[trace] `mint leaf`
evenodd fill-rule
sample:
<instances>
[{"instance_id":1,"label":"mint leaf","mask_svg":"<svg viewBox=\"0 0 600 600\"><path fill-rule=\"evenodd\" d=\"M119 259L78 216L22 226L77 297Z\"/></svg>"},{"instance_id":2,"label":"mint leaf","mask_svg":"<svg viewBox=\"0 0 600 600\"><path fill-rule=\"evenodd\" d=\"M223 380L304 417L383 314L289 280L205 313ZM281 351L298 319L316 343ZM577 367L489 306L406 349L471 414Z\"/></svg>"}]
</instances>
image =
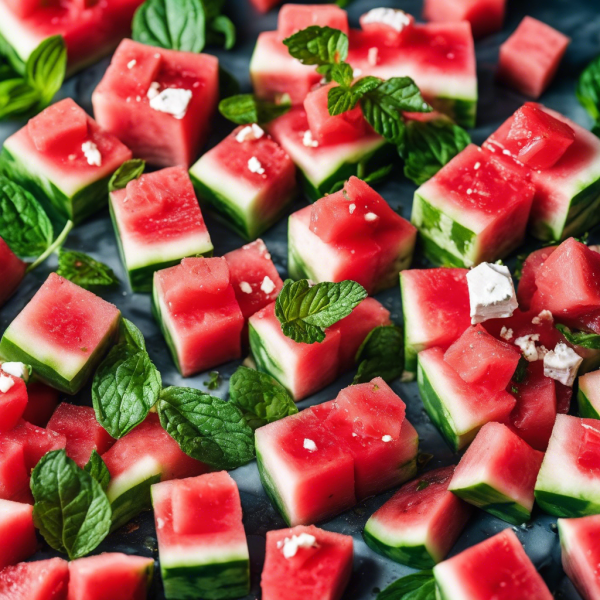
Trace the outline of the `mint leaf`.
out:
<instances>
[{"instance_id":1,"label":"mint leaf","mask_svg":"<svg viewBox=\"0 0 600 600\"><path fill-rule=\"evenodd\" d=\"M522 356L521 356L518 362L517 366L513 375L512 380L517 383L522 383L526 379L528 372L528 368L529 364L527 360Z\"/></svg>"},{"instance_id":2,"label":"mint leaf","mask_svg":"<svg viewBox=\"0 0 600 600\"><path fill-rule=\"evenodd\" d=\"M428 570L412 574L399 579L390 585L377 595L376 600L436 600L436 586L432 570Z\"/></svg>"},{"instance_id":3,"label":"mint leaf","mask_svg":"<svg viewBox=\"0 0 600 600\"><path fill-rule=\"evenodd\" d=\"M339 115L348 111L354 108L358 99L354 97L350 89L340 86L335 86L328 90L328 111L331 116Z\"/></svg>"},{"instance_id":4,"label":"mint leaf","mask_svg":"<svg viewBox=\"0 0 600 600\"><path fill-rule=\"evenodd\" d=\"M210 390L215 390L219 388L222 382L222 379L218 371L211 371L209 374L209 380L203 384Z\"/></svg>"},{"instance_id":5,"label":"mint leaf","mask_svg":"<svg viewBox=\"0 0 600 600\"><path fill-rule=\"evenodd\" d=\"M376 77L371 76L367 76L362 78L355 82L352 86L352 93L358 97L362 97L367 93L374 90L380 86L382 82L382 80Z\"/></svg>"},{"instance_id":6,"label":"mint leaf","mask_svg":"<svg viewBox=\"0 0 600 600\"><path fill-rule=\"evenodd\" d=\"M33 110L40 101L40 92L22 78L16 77L14 78L0 81L0 119L24 117L30 115Z\"/></svg>"},{"instance_id":7,"label":"mint leaf","mask_svg":"<svg viewBox=\"0 0 600 600\"><path fill-rule=\"evenodd\" d=\"M158 404L158 412L162 426L176 440L183 452L195 459L205 463L216 469L234 469L251 461L255 455L253 431L246 423L242 412L233 404L211 396L195 389L179 387L168 387L161 392Z\"/></svg>"},{"instance_id":8,"label":"mint leaf","mask_svg":"<svg viewBox=\"0 0 600 600\"><path fill-rule=\"evenodd\" d=\"M570 344L589 349L600 349L600 335L583 331L573 331L567 326L560 324L556 324L555 326Z\"/></svg>"},{"instance_id":9,"label":"mint leaf","mask_svg":"<svg viewBox=\"0 0 600 600\"><path fill-rule=\"evenodd\" d=\"M278 104L259 99L251 94L240 94L242 95L231 96L224 99L219 103L219 110L224 117L233 122L240 125L255 123L267 123L289 111L291 107L290 103Z\"/></svg>"},{"instance_id":10,"label":"mint leaf","mask_svg":"<svg viewBox=\"0 0 600 600\"><path fill-rule=\"evenodd\" d=\"M348 55L348 38L346 34L339 30L328 27L310 26L283 40L283 42L288 48L290 55L306 65L328 65L345 61Z\"/></svg>"},{"instance_id":11,"label":"mint leaf","mask_svg":"<svg viewBox=\"0 0 600 600\"><path fill-rule=\"evenodd\" d=\"M226 15L219 15L211 20L208 25L208 42L222 45L227 51L234 47L236 40L236 28L232 21Z\"/></svg>"},{"instance_id":12,"label":"mint leaf","mask_svg":"<svg viewBox=\"0 0 600 600\"><path fill-rule=\"evenodd\" d=\"M130 159L121 165L110 178L108 186L109 192L113 192L117 190L124 189L130 181L137 179L143 174L146 164L144 160L140 159Z\"/></svg>"},{"instance_id":13,"label":"mint leaf","mask_svg":"<svg viewBox=\"0 0 600 600\"><path fill-rule=\"evenodd\" d=\"M41 255L52 243L53 239L53 230L50 220L37 200L26 190L6 177L0 175L0 235L15 254L23 258Z\"/></svg>"},{"instance_id":14,"label":"mint leaf","mask_svg":"<svg viewBox=\"0 0 600 600\"><path fill-rule=\"evenodd\" d=\"M61 248L58 253L58 265L57 274L75 283L81 287L88 289L98 286L112 286L118 284L119 282L111 268L104 264L81 252L68 250Z\"/></svg>"},{"instance_id":15,"label":"mint leaf","mask_svg":"<svg viewBox=\"0 0 600 600\"><path fill-rule=\"evenodd\" d=\"M67 61L67 51L64 39L59 34L45 39L40 44L27 59L25 79L30 86L38 91L40 95L39 105L40 110L48 105L61 87L65 77Z\"/></svg>"},{"instance_id":16,"label":"mint leaf","mask_svg":"<svg viewBox=\"0 0 600 600\"><path fill-rule=\"evenodd\" d=\"M373 184L378 182L386 178L391 172L394 167L394 164L388 164L366 175L363 179L366 183Z\"/></svg>"},{"instance_id":17,"label":"mint leaf","mask_svg":"<svg viewBox=\"0 0 600 600\"><path fill-rule=\"evenodd\" d=\"M446 164L466 147L470 144L471 140L469 135L464 129L447 119L437 119L431 121L423 122L412 120L406 124L405 144L401 149L401 154L404 161L404 174L416 184L421 185L436 174Z\"/></svg>"},{"instance_id":18,"label":"mint leaf","mask_svg":"<svg viewBox=\"0 0 600 600\"><path fill-rule=\"evenodd\" d=\"M292 398L285 388L269 375L240 365L230 380L230 401L241 410L248 425L254 429L299 412Z\"/></svg>"},{"instance_id":19,"label":"mint leaf","mask_svg":"<svg viewBox=\"0 0 600 600\"><path fill-rule=\"evenodd\" d=\"M146 350L146 347L144 337L140 330L130 321L128 319L122 318L120 326L119 343L124 343L134 349L141 350Z\"/></svg>"},{"instance_id":20,"label":"mint leaf","mask_svg":"<svg viewBox=\"0 0 600 600\"><path fill-rule=\"evenodd\" d=\"M35 501L33 511L34 522L49 545L53 548L68 555L71 560L84 556L95 549L109 532L111 521L111 507L106 495L101 486L88 472L79 468L74 461L67 457L65 451L62 449L49 452L42 458L32 472L30 485Z\"/></svg>"},{"instance_id":21,"label":"mint leaf","mask_svg":"<svg viewBox=\"0 0 600 600\"><path fill-rule=\"evenodd\" d=\"M403 372L404 358L404 342L402 330L395 325L377 327L370 331L357 352L355 361L359 365L353 383L363 383L371 381L374 377L381 377L384 381L389 382L401 376Z\"/></svg>"},{"instance_id":22,"label":"mint leaf","mask_svg":"<svg viewBox=\"0 0 600 600\"><path fill-rule=\"evenodd\" d=\"M348 88L351 86L354 78L353 72L353 68L349 64L345 62L332 64L330 72L331 79L339 84L340 86Z\"/></svg>"},{"instance_id":23,"label":"mint leaf","mask_svg":"<svg viewBox=\"0 0 600 600\"><path fill-rule=\"evenodd\" d=\"M346 280L338 283L324 282L316 284L311 287L307 279L297 281L287 280L276 300L275 309L276 316L280 322L284 334L297 342L309 343L322 342L325 338L325 329L350 314L355 307L367 296L366 290L359 284L353 281Z\"/></svg>"},{"instance_id":24,"label":"mint leaf","mask_svg":"<svg viewBox=\"0 0 600 600\"><path fill-rule=\"evenodd\" d=\"M576 90L576 95L579 101L582 105L596 122L600 121L600 56L598 56L584 69L579 78Z\"/></svg>"},{"instance_id":25,"label":"mint leaf","mask_svg":"<svg viewBox=\"0 0 600 600\"><path fill-rule=\"evenodd\" d=\"M430 483L429 481L425 480L421 480L418 484L416 488L417 491L421 491L429 487Z\"/></svg>"},{"instance_id":26,"label":"mint leaf","mask_svg":"<svg viewBox=\"0 0 600 600\"><path fill-rule=\"evenodd\" d=\"M83 469L90 474L100 485L103 490L106 491L110 480L110 474L106 465L98 452L94 449L91 454L88 462Z\"/></svg>"}]
</instances>

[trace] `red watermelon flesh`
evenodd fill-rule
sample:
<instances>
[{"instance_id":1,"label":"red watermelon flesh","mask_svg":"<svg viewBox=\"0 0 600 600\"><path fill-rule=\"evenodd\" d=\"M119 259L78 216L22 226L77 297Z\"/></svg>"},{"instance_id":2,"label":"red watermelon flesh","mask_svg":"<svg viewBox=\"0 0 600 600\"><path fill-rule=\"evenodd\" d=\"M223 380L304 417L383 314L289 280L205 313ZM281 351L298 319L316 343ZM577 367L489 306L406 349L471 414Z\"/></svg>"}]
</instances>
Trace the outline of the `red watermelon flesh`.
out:
<instances>
[{"instance_id":1,"label":"red watermelon flesh","mask_svg":"<svg viewBox=\"0 0 600 600\"><path fill-rule=\"evenodd\" d=\"M469 21L475 38L480 38L500 30L504 19L506 0L425 0L423 18L428 21L439 22L448 22Z\"/></svg>"},{"instance_id":2,"label":"red watermelon flesh","mask_svg":"<svg viewBox=\"0 0 600 600\"><path fill-rule=\"evenodd\" d=\"M279 35L282 40L305 28L312 26L328 27L339 30L347 34L349 30L348 23L348 17L346 11L334 4L313 5L285 4L280 10L278 18L278 30Z\"/></svg>"},{"instance_id":3,"label":"red watermelon flesh","mask_svg":"<svg viewBox=\"0 0 600 600\"><path fill-rule=\"evenodd\" d=\"M401 10L385 8L375 8L364 14L359 19L361 28L365 35L365 38L371 38L373 44L378 45L382 44L386 46L399 47L409 34L415 20L413 16Z\"/></svg>"},{"instance_id":4,"label":"red watermelon flesh","mask_svg":"<svg viewBox=\"0 0 600 600\"><path fill-rule=\"evenodd\" d=\"M68 562L60 558L54 558L45 560L22 563L8 567L0 571L0 597L6 600L67 600L69 577L69 569Z\"/></svg>"},{"instance_id":5,"label":"red watermelon flesh","mask_svg":"<svg viewBox=\"0 0 600 600\"><path fill-rule=\"evenodd\" d=\"M98 422L93 407L79 406L63 402L56 409L47 425L47 429L59 433L66 437L66 454L76 462L79 467L83 468L88 461L93 450L101 454L105 453L115 441Z\"/></svg>"},{"instance_id":6,"label":"red watermelon flesh","mask_svg":"<svg viewBox=\"0 0 600 600\"><path fill-rule=\"evenodd\" d=\"M266 556L261 578L262 600L280 600L284 598L291 600L340 600L351 576L353 557L353 541L351 536L325 531L312 525L267 532L266 541ZM283 555L283 548L286 541L302 535L314 536L316 542L312 547L300 547L294 556L287 558Z\"/></svg>"},{"instance_id":7,"label":"red watermelon flesh","mask_svg":"<svg viewBox=\"0 0 600 600\"><path fill-rule=\"evenodd\" d=\"M504 389L512 378L520 358L521 354L515 347L493 337L479 324L468 328L448 349L445 353L444 360L452 366L466 382L482 386L494 392Z\"/></svg>"},{"instance_id":8,"label":"red watermelon flesh","mask_svg":"<svg viewBox=\"0 0 600 600\"><path fill-rule=\"evenodd\" d=\"M59 403L60 393L56 390L39 381L32 381L27 384L28 402L24 412L22 416L24 420L29 422L39 427L45 427Z\"/></svg>"},{"instance_id":9,"label":"red watermelon flesh","mask_svg":"<svg viewBox=\"0 0 600 600\"><path fill-rule=\"evenodd\" d=\"M280 3L280 0L250 0L252 5L257 11L261 13L265 13Z\"/></svg>"},{"instance_id":10,"label":"red watermelon flesh","mask_svg":"<svg viewBox=\"0 0 600 600\"><path fill-rule=\"evenodd\" d=\"M155 561L151 558L129 555L115 552L80 558L69 563L69 585L67 600L141 600L146 600Z\"/></svg>"},{"instance_id":11,"label":"red watermelon flesh","mask_svg":"<svg viewBox=\"0 0 600 600\"><path fill-rule=\"evenodd\" d=\"M21 445L23 449L23 454L26 468L29 473L34 468L42 457L49 451L65 448L68 439L60 433L47 429L36 426L22 419L19 424L13 429L5 434L5 438Z\"/></svg>"},{"instance_id":12,"label":"red watermelon flesh","mask_svg":"<svg viewBox=\"0 0 600 600\"><path fill-rule=\"evenodd\" d=\"M582 420L583 433L581 439L578 457L578 463L581 468L598 473L600 470L600 425L594 420Z\"/></svg>"},{"instance_id":13,"label":"red watermelon flesh","mask_svg":"<svg viewBox=\"0 0 600 600\"><path fill-rule=\"evenodd\" d=\"M0 308L14 292L20 284L25 274L27 264L19 259L12 251L6 242L0 236L0 280L4 283L0 292Z\"/></svg>"},{"instance_id":14,"label":"red watermelon flesh","mask_svg":"<svg viewBox=\"0 0 600 600\"><path fill-rule=\"evenodd\" d=\"M15 500L26 501L31 499L31 494L29 493L29 477L30 469L27 468L25 460L23 445L15 440L2 436L0 439L0 498L10 500Z\"/></svg>"},{"instance_id":15,"label":"red watermelon flesh","mask_svg":"<svg viewBox=\"0 0 600 600\"><path fill-rule=\"evenodd\" d=\"M38 9L39 9L42 4L39 0L5 0L5 2L10 9L19 17L28 17ZM57 3L55 2L48 2L49 7Z\"/></svg>"},{"instance_id":16,"label":"red watermelon flesh","mask_svg":"<svg viewBox=\"0 0 600 600\"><path fill-rule=\"evenodd\" d=\"M6 432L13 428L21 418L28 402L27 389L25 382L20 378L7 373L0 368L0 432Z\"/></svg>"},{"instance_id":17,"label":"red watermelon flesh","mask_svg":"<svg viewBox=\"0 0 600 600\"><path fill-rule=\"evenodd\" d=\"M531 301L536 290L535 278L539 269L556 248L556 246L551 246L536 250L529 254L525 260L522 267L521 278L518 285L517 296L520 308L525 311L529 310Z\"/></svg>"},{"instance_id":18,"label":"red watermelon flesh","mask_svg":"<svg viewBox=\"0 0 600 600\"><path fill-rule=\"evenodd\" d=\"M0 546L0 570L9 565L15 564L28 558L37 551L37 542L32 513L32 505L4 500L0 500L0 538L3 542Z\"/></svg>"}]
</instances>

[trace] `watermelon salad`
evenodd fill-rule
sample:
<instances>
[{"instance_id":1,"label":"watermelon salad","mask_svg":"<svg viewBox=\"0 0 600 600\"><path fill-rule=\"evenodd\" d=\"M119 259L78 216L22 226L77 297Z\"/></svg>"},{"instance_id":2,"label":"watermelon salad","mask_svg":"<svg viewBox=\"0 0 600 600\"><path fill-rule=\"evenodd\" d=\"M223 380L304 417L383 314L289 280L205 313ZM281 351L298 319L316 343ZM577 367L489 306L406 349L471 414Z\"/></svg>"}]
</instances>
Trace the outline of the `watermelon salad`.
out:
<instances>
[{"instance_id":1,"label":"watermelon salad","mask_svg":"<svg viewBox=\"0 0 600 600\"><path fill-rule=\"evenodd\" d=\"M0 151L0 600L288 599L403 598L407 591L429 600L549 600L565 588L556 575L568 577L583 600L600 600L597 541L600 525L600 253L592 227L600 222L600 140L552 90L563 59L572 67L567 47L578 30L567 24L562 32L528 15L503 35L495 75L501 107L478 101L479 41L515 21L505 0L424 0L421 17L386 6L283 5L274 32L268 16L245 42L253 50L248 69L240 74L243 56L225 53L235 44L235 24L216 5L142 0L0 0L0 83L7 91L0 117L18 115ZM112 53L93 75L94 92L81 100L82 79L55 94L64 76ZM600 113L594 63L581 77L576 96L596 120ZM68 57L44 52L62 35ZM267 13L278 0L250 0L255 10ZM226 67L233 66L243 85L239 94ZM215 57L212 46L221 41L227 49ZM468 134L480 121L487 130Z\"/></svg>"}]
</instances>

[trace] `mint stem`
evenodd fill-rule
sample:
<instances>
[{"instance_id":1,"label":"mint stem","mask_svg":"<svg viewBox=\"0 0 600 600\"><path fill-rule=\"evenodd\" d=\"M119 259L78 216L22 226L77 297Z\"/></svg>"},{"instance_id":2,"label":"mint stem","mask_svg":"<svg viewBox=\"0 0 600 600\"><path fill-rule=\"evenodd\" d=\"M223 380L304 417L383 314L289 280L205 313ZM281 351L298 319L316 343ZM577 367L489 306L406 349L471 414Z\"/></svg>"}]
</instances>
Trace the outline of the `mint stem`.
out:
<instances>
[{"instance_id":1,"label":"mint stem","mask_svg":"<svg viewBox=\"0 0 600 600\"><path fill-rule=\"evenodd\" d=\"M70 231L73 229L74 223L69 220L62 231L52 244L30 265L28 267L26 271L28 273L32 271L45 261L51 254L61 247Z\"/></svg>"}]
</instances>

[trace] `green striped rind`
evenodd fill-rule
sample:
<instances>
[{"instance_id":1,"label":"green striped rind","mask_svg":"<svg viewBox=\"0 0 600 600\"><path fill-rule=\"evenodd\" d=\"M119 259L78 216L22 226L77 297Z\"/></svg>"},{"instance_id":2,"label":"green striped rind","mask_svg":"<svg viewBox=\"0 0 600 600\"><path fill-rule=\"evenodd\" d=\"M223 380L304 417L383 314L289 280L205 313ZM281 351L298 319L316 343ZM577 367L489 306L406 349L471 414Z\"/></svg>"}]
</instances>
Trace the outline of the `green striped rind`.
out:
<instances>
[{"instance_id":1,"label":"green striped rind","mask_svg":"<svg viewBox=\"0 0 600 600\"><path fill-rule=\"evenodd\" d=\"M401 536L398 536L393 545L388 544L378 537L376 530L370 528L370 519L367 523L363 532L363 537L367 545L376 552L398 563L417 569L427 569L433 567L437 562L427 548L425 541L420 544L404 544Z\"/></svg>"},{"instance_id":2,"label":"green striped rind","mask_svg":"<svg viewBox=\"0 0 600 600\"><path fill-rule=\"evenodd\" d=\"M476 124L477 108L477 98L473 99L466 99L442 97L441 96L431 100L431 104L434 109L447 115L452 118L455 122L462 127L469 128L474 128Z\"/></svg>"},{"instance_id":3,"label":"green striped rind","mask_svg":"<svg viewBox=\"0 0 600 600\"><path fill-rule=\"evenodd\" d=\"M257 445L256 452L257 464L261 482L266 493L269 499L273 505L279 512L288 526L291 526L291 522L283 501L278 491L268 470L265 468L262 456Z\"/></svg>"},{"instance_id":4,"label":"green striped rind","mask_svg":"<svg viewBox=\"0 0 600 600\"><path fill-rule=\"evenodd\" d=\"M176 347L169 331L164 322L160 308L158 298L158 292L156 286L153 284L152 293L152 312L157 322L164 337L171 354L172 358L179 373L181 374L181 369Z\"/></svg>"},{"instance_id":5,"label":"green striped rind","mask_svg":"<svg viewBox=\"0 0 600 600\"><path fill-rule=\"evenodd\" d=\"M515 525L519 525L530 520L531 514L529 510L512 499L494 488L488 484L481 482L465 488L455 489L450 489L454 494L475 506L503 520Z\"/></svg>"},{"instance_id":6,"label":"green striped rind","mask_svg":"<svg viewBox=\"0 0 600 600\"><path fill-rule=\"evenodd\" d=\"M263 372L267 373L276 379L282 385L286 387L285 378L286 373L284 369L269 352L262 338L250 322L248 327L250 347L252 356L256 364L257 370Z\"/></svg>"},{"instance_id":7,"label":"green striped rind","mask_svg":"<svg viewBox=\"0 0 600 600\"><path fill-rule=\"evenodd\" d=\"M141 482L126 490L111 501L112 515L111 532L117 530L143 511L151 509L151 496L150 489L152 485L160 481L162 475L158 474L148 478Z\"/></svg>"},{"instance_id":8,"label":"green striped rind","mask_svg":"<svg viewBox=\"0 0 600 600\"><path fill-rule=\"evenodd\" d=\"M583 418L589 418L600 419L600 414L596 408L594 407L589 399L581 388L579 388L577 396L579 411L579 416Z\"/></svg>"},{"instance_id":9,"label":"green striped rind","mask_svg":"<svg viewBox=\"0 0 600 600\"><path fill-rule=\"evenodd\" d=\"M110 179L110 175L99 180L93 181L84 186L71 197L66 194L59 188L60 182L54 182L40 175L35 174L29 171L27 165L3 146L0 156L0 172L32 193L54 217L71 219L76 225L106 206L108 199L108 183Z\"/></svg>"},{"instance_id":10,"label":"green striped rind","mask_svg":"<svg viewBox=\"0 0 600 600\"><path fill-rule=\"evenodd\" d=\"M296 250L295 244L293 243L293 239L290 235L289 226L288 224L288 276L292 279L297 280L306 278L316 282L316 277L304 260L300 256Z\"/></svg>"},{"instance_id":11,"label":"green striped rind","mask_svg":"<svg viewBox=\"0 0 600 600\"><path fill-rule=\"evenodd\" d=\"M538 479L538 483L536 483L535 496L536 501L541 508L549 514L559 517L564 517L573 518L596 514L600 514L600 498L589 499L562 494L557 491L553 491L543 488ZM564 473L556 475L565 477Z\"/></svg>"},{"instance_id":12,"label":"green striped rind","mask_svg":"<svg viewBox=\"0 0 600 600\"><path fill-rule=\"evenodd\" d=\"M16 51L13 47L0 32L0 55L7 58L7 59L16 71L21 74L24 74L26 70L26 63Z\"/></svg>"},{"instance_id":13,"label":"green striped rind","mask_svg":"<svg viewBox=\"0 0 600 600\"><path fill-rule=\"evenodd\" d=\"M413 380L417 372L418 358L418 349L412 344L408 338L408 328L406 324L411 322L411 315L407 311L406 292L402 284L402 275L400 274L399 276L403 315L403 321L405 325L403 329L404 349L404 371L402 379L404 381L409 381Z\"/></svg>"}]
</instances>

